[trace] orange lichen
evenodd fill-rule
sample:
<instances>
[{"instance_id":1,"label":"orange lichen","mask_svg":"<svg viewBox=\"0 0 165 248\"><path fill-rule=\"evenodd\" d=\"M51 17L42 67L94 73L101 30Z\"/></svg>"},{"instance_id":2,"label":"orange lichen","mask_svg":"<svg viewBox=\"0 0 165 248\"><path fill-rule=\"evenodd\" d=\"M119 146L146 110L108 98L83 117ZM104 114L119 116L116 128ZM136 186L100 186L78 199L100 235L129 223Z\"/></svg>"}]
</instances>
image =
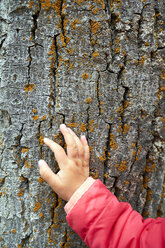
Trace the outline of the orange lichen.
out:
<instances>
[{"instance_id":1,"label":"orange lichen","mask_svg":"<svg viewBox=\"0 0 165 248\"><path fill-rule=\"evenodd\" d=\"M29 58L28 56L27 61L30 62L31 60L30 56Z\"/></svg>"},{"instance_id":2,"label":"orange lichen","mask_svg":"<svg viewBox=\"0 0 165 248\"><path fill-rule=\"evenodd\" d=\"M118 127L117 132L119 132L119 133L123 131L122 129L122 125L121 123Z\"/></svg>"},{"instance_id":3,"label":"orange lichen","mask_svg":"<svg viewBox=\"0 0 165 248\"><path fill-rule=\"evenodd\" d=\"M15 234L16 233L16 229L13 229L11 232Z\"/></svg>"},{"instance_id":4,"label":"orange lichen","mask_svg":"<svg viewBox=\"0 0 165 248\"><path fill-rule=\"evenodd\" d=\"M96 15L99 10L97 7L91 12Z\"/></svg>"},{"instance_id":5,"label":"orange lichen","mask_svg":"<svg viewBox=\"0 0 165 248\"><path fill-rule=\"evenodd\" d=\"M46 120L46 116L45 114L42 118L41 116L41 120Z\"/></svg>"},{"instance_id":6,"label":"orange lichen","mask_svg":"<svg viewBox=\"0 0 165 248\"><path fill-rule=\"evenodd\" d=\"M47 11L51 8L52 4L51 5L51 0L40 0L41 6L41 8L47 10Z\"/></svg>"},{"instance_id":7,"label":"orange lichen","mask_svg":"<svg viewBox=\"0 0 165 248\"><path fill-rule=\"evenodd\" d=\"M136 145L133 141L132 143L132 147L135 148Z\"/></svg>"},{"instance_id":8,"label":"orange lichen","mask_svg":"<svg viewBox=\"0 0 165 248\"><path fill-rule=\"evenodd\" d=\"M23 195L23 189L20 189L20 190L17 194L19 197Z\"/></svg>"},{"instance_id":9,"label":"orange lichen","mask_svg":"<svg viewBox=\"0 0 165 248\"><path fill-rule=\"evenodd\" d=\"M162 122L165 122L165 116L162 118L160 118Z\"/></svg>"},{"instance_id":10,"label":"orange lichen","mask_svg":"<svg viewBox=\"0 0 165 248\"><path fill-rule=\"evenodd\" d=\"M41 147L44 143L44 139L42 134L40 133L39 138L39 142Z\"/></svg>"},{"instance_id":11,"label":"orange lichen","mask_svg":"<svg viewBox=\"0 0 165 248\"><path fill-rule=\"evenodd\" d=\"M120 166L119 164L118 169L120 172L124 172L127 168L128 166L127 165L127 161L121 161Z\"/></svg>"},{"instance_id":12,"label":"orange lichen","mask_svg":"<svg viewBox=\"0 0 165 248\"><path fill-rule=\"evenodd\" d=\"M165 87L163 87L162 86L161 91L165 91Z\"/></svg>"},{"instance_id":13,"label":"orange lichen","mask_svg":"<svg viewBox=\"0 0 165 248\"><path fill-rule=\"evenodd\" d=\"M161 79L165 80L165 73L164 73L162 74L161 75Z\"/></svg>"},{"instance_id":14,"label":"orange lichen","mask_svg":"<svg viewBox=\"0 0 165 248\"><path fill-rule=\"evenodd\" d=\"M39 176L38 181L39 183L43 183L44 181L44 179L40 177Z\"/></svg>"},{"instance_id":15,"label":"orange lichen","mask_svg":"<svg viewBox=\"0 0 165 248\"><path fill-rule=\"evenodd\" d=\"M17 245L18 248L22 248L22 245L20 244Z\"/></svg>"},{"instance_id":16,"label":"orange lichen","mask_svg":"<svg viewBox=\"0 0 165 248\"><path fill-rule=\"evenodd\" d=\"M83 54L84 58L87 58L87 53L86 52Z\"/></svg>"},{"instance_id":17,"label":"orange lichen","mask_svg":"<svg viewBox=\"0 0 165 248\"><path fill-rule=\"evenodd\" d=\"M99 55L98 51L96 51L92 53L92 57L94 58L99 56Z\"/></svg>"},{"instance_id":18,"label":"orange lichen","mask_svg":"<svg viewBox=\"0 0 165 248\"><path fill-rule=\"evenodd\" d=\"M92 31L95 35L96 34L99 28L100 24L96 21L91 21L91 33Z\"/></svg>"},{"instance_id":19,"label":"orange lichen","mask_svg":"<svg viewBox=\"0 0 165 248\"><path fill-rule=\"evenodd\" d=\"M41 213L39 214L40 218L43 218L45 216L43 215L45 214Z\"/></svg>"},{"instance_id":20,"label":"orange lichen","mask_svg":"<svg viewBox=\"0 0 165 248\"><path fill-rule=\"evenodd\" d=\"M79 24L79 19L75 19L75 20L71 22L71 26L73 29L77 29L76 24Z\"/></svg>"},{"instance_id":21,"label":"orange lichen","mask_svg":"<svg viewBox=\"0 0 165 248\"><path fill-rule=\"evenodd\" d=\"M130 183L130 182L126 180L123 182L127 185L131 184Z\"/></svg>"},{"instance_id":22,"label":"orange lichen","mask_svg":"<svg viewBox=\"0 0 165 248\"><path fill-rule=\"evenodd\" d=\"M119 53L120 51L120 47L116 47L115 49L115 53Z\"/></svg>"},{"instance_id":23,"label":"orange lichen","mask_svg":"<svg viewBox=\"0 0 165 248\"><path fill-rule=\"evenodd\" d=\"M24 153L30 150L28 149L30 148L23 148L22 151L22 153Z\"/></svg>"},{"instance_id":24,"label":"orange lichen","mask_svg":"<svg viewBox=\"0 0 165 248\"><path fill-rule=\"evenodd\" d=\"M129 133L128 132L130 129L130 125L126 124L124 124L124 129L123 134Z\"/></svg>"},{"instance_id":25,"label":"orange lichen","mask_svg":"<svg viewBox=\"0 0 165 248\"><path fill-rule=\"evenodd\" d=\"M34 84L27 83L24 88L24 89L26 92L33 91L34 87Z\"/></svg>"},{"instance_id":26,"label":"orange lichen","mask_svg":"<svg viewBox=\"0 0 165 248\"><path fill-rule=\"evenodd\" d=\"M91 103L92 102L92 98L90 97L86 99L85 102L86 103Z\"/></svg>"},{"instance_id":27,"label":"orange lichen","mask_svg":"<svg viewBox=\"0 0 165 248\"><path fill-rule=\"evenodd\" d=\"M34 118L33 119L34 121L39 119L39 116L37 115L32 117Z\"/></svg>"},{"instance_id":28,"label":"orange lichen","mask_svg":"<svg viewBox=\"0 0 165 248\"><path fill-rule=\"evenodd\" d=\"M83 73L82 76L83 79L88 79L89 78L89 74L87 73Z\"/></svg>"},{"instance_id":29,"label":"orange lichen","mask_svg":"<svg viewBox=\"0 0 165 248\"><path fill-rule=\"evenodd\" d=\"M99 158L101 161L105 161L106 160L106 156L104 151L102 156L99 156Z\"/></svg>"},{"instance_id":30,"label":"orange lichen","mask_svg":"<svg viewBox=\"0 0 165 248\"><path fill-rule=\"evenodd\" d=\"M137 156L136 155L136 151L133 151L132 154L133 157Z\"/></svg>"},{"instance_id":31,"label":"orange lichen","mask_svg":"<svg viewBox=\"0 0 165 248\"><path fill-rule=\"evenodd\" d=\"M85 132L87 128L87 123L82 123L80 127L80 131L83 132Z\"/></svg>"},{"instance_id":32,"label":"orange lichen","mask_svg":"<svg viewBox=\"0 0 165 248\"><path fill-rule=\"evenodd\" d=\"M148 189L147 194L147 198L146 196L147 201L151 201L152 190Z\"/></svg>"},{"instance_id":33,"label":"orange lichen","mask_svg":"<svg viewBox=\"0 0 165 248\"><path fill-rule=\"evenodd\" d=\"M26 167L30 167L30 164L26 161L25 160L25 165Z\"/></svg>"},{"instance_id":34,"label":"orange lichen","mask_svg":"<svg viewBox=\"0 0 165 248\"><path fill-rule=\"evenodd\" d=\"M117 112L121 112L120 113L121 116L123 112L123 106L119 106L121 107L118 107Z\"/></svg>"},{"instance_id":35,"label":"orange lichen","mask_svg":"<svg viewBox=\"0 0 165 248\"><path fill-rule=\"evenodd\" d=\"M114 136L111 132L110 137L110 147L114 150L116 150L118 146L117 145L116 141L114 140Z\"/></svg>"},{"instance_id":36,"label":"orange lichen","mask_svg":"<svg viewBox=\"0 0 165 248\"><path fill-rule=\"evenodd\" d=\"M129 101L125 101L124 104L124 108L127 108L130 104L130 102Z\"/></svg>"},{"instance_id":37,"label":"orange lichen","mask_svg":"<svg viewBox=\"0 0 165 248\"><path fill-rule=\"evenodd\" d=\"M33 109L33 113L37 113L37 109Z\"/></svg>"},{"instance_id":38,"label":"orange lichen","mask_svg":"<svg viewBox=\"0 0 165 248\"><path fill-rule=\"evenodd\" d=\"M41 204L42 203L38 202L34 204L34 209L33 207L34 212L36 212L41 208Z\"/></svg>"},{"instance_id":39,"label":"orange lichen","mask_svg":"<svg viewBox=\"0 0 165 248\"><path fill-rule=\"evenodd\" d=\"M72 123L67 123L67 125L71 128L76 128L78 125L78 123L74 122Z\"/></svg>"},{"instance_id":40,"label":"orange lichen","mask_svg":"<svg viewBox=\"0 0 165 248\"><path fill-rule=\"evenodd\" d=\"M143 64L145 60L145 57L143 56L138 60L140 61L138 62Z\"/></svg>"}]
</instances>

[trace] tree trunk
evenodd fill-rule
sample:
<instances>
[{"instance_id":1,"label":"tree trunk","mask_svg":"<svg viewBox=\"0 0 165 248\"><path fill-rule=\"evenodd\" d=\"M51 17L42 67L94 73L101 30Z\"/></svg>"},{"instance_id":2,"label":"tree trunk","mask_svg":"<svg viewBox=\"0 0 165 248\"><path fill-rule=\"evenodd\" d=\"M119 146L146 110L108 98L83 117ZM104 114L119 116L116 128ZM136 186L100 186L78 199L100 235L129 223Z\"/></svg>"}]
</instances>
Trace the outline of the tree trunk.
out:
<instances>
[{"instance_id":1,"label":"tree trunk","mask_svg":"<svg viewBox=\"0 0 165 248\"><path fill-rule=\"evenodd\" d=\"M43 137L50 137L64 147L64 141L58 126L63 123L72 128L78 135L86 134L90 147L90 172L93 177L101 179L109 189L117 196L119 200L129 202L133 208L141 213L144 218L161 216L165 215L165 175L164 171L165 151L165 66L165 0L158 1L150 0L92 0L88 1L82 0L44 0L23 1L0 0L0 7L0 155L0 247L4 248L73 247L71 248L86 247L80 239L70 228L66 222L64 208L65 202L60 199L40 177L37 163L39 159L44 158L55 172L59 170L53 154L43 143Z\"/></svg>"}]
</instances>

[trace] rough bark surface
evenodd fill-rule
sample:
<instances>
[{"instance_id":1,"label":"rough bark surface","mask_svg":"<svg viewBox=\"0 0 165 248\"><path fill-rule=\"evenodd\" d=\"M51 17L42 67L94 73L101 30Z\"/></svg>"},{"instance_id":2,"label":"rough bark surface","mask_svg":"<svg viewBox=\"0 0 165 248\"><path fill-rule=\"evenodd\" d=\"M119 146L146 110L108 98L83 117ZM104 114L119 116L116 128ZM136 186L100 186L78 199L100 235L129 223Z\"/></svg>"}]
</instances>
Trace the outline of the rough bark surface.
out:
<instances>
[{"instance_id":1,"label":"rough bark surface","mask_svg":"<svg viewBox=\"0 0 165 248\"><path fill-rule=\"evenodd\" d=\"M53 139L64 147L64 141L59 130L60 123L65 123L72 128L78 135L86 134L90 147L91 154L90 165L91 175L102 180L107 186L120 200L128 202L146 218L165 215L165 176L164 172L165 152L165 17L165 0L92 0L88 1L82 0L24 0L0 0L0 7L0 247L4 248L73 247L71 248L86 247L76 234L71 230L66 222L63 208L65 204L40 177L37 162L40 158L44 158L55 172L59 169L52 153L43 143L43 137L48 137Z\"/></svg>"}]
</instances>

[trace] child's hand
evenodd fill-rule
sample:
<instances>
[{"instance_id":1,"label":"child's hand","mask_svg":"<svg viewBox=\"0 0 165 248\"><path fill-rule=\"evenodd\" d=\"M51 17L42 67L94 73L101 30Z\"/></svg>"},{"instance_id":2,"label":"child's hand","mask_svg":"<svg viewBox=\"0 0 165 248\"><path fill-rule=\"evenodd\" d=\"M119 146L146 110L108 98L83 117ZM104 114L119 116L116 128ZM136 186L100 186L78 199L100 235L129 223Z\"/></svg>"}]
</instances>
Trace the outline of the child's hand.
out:
<instances>
[{"instance_id":1,"label":"child's hand","mask_svg":"<svg viewBox=\"0 0 165 248\"><path fill-rule=\"evenodd\" d=\"M53 151L56 159L58 163L60 170L57 174L53 173L53 172L44 160L40 160L38 163L40 170L40 174L42 178L46 181L57 194L65 200L68 201L73 194L83 183L87 179L89 175L89 149L87 141L85 136L81 136L81 141L72 130L68 128L63 124L61 124L60 129L64 137L65 141L67 145L67 156L64 149L59 145L53 141L47 138L44 139L44 143Z\"/></svg>"}]
</instances>

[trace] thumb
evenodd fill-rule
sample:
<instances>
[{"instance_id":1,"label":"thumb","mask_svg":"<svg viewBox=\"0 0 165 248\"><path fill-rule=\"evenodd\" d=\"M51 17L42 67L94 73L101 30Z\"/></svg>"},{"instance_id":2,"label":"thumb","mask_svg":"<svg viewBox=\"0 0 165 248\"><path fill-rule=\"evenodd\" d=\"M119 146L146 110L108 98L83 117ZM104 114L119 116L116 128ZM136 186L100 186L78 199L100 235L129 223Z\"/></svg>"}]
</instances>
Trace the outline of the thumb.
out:
<instances>
[{"instance_id":1,"label":"thumb","mask_svg":"<svg viewBox=\"0 0 165 248\"><path fill-rule=\"evenodd\" d=\"M58 175L55 174L50 168L47 163L43 160L39 160L38 162L39 170L41 176L50 186L55 192L58 192L59 191L60 183L61 185Z\"/></svg>"}]
</instances>

